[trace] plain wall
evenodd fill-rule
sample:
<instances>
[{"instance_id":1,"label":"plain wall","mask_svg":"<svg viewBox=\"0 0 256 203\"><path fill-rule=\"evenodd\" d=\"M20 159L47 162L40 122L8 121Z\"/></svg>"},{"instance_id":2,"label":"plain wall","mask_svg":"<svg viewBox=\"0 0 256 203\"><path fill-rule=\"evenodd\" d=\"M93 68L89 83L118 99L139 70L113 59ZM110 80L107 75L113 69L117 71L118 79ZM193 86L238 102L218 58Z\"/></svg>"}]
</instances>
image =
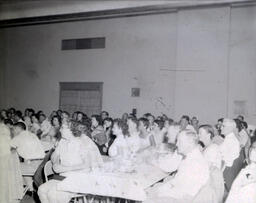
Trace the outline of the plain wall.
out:
<instances>
[{"instance_id":1,"label":"plain wall","mask_svg":"<svg viewBox=\"0 0 256 203\"><path fill-rule=\"evenodd\" d=\"M256 124L256 6L252 7L240 7L232 9L231 18L231 24L229 50L229 79L228 83L229 87L228 95L229 101L229 106L228 111L229 115L235 115L236 111L242 111L247 119L255 124ZM235 101L244 101L245 105L240 109L235 106Z\"/></svg>"},{"instance_id":2,"label":"plain wall","mask_svg":"<svg viewBox=\"0 0 256 203\"><path fill-rule=\"evenodd\" d=\"M5 60L0 60L1 69L5 69L4 76L6 95L1 107L8 107L13 106L22 110L28 107L44 110L48 114L59 106L59 82L103 82L103 104L102 109L110 112L113 117L121 116L123 112L131 112L132 108L138 108L138 115L148 112L158 115L164 113L178 120L183 113L198 117L204 123L214 123L219 117L235 117L234 100L246 100L246 117L249 122L256 122L256 98L255 37L255 18L256 6L236 8L224 7L203 8L180 10L176 13L87 21L20 27L4 29L0 32L0 44L4 41ZM61 39L85 38L88 37L106 37L106 49L83 50L61 51ZM141 87L141 97L131 97L131 87ZM245 31L240 31L241 26Z\"/></svg>"}]
</instances>

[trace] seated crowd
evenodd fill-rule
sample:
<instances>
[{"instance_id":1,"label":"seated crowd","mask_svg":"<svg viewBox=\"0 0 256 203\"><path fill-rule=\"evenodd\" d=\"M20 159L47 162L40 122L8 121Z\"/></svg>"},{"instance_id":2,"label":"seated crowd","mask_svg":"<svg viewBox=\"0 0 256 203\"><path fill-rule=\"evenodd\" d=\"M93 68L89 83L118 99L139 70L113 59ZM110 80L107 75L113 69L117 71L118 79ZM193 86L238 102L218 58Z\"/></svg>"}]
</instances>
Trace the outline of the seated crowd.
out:
<instances>
[{"instance_id":1,"label":"seated crowd","mask_svg":"<svg viewBox=\"0 0 256 203\"><path fill-rule=\"evenodd\" d=\"M170 203L174 202L201 203L209 202L216 203L249 203L256 202L256 132L255 127L246 123L242 115L234 119L222 118L218 120L216 125L202 123L195 117L190 118L184 114L178 122L164 115L156 117L149 112L138 118L136 115L124 113L120 118L113 119L107 111L102 111L100 115L93 115L89 118L85 113L78 111L71 115L67 112L61 110L53 111L48 118L43 111L36 112L32 109L26 109L24 113L11 107L10 109L1 111L0 120L0 136L1 144L0 153L1 163L7 163L14 151L18 155L20 162L42 159L42 163L38 168L34 177L34 186L42 203L62 203L69 202L74 195L70 192L58 190L57 184L64 179L63 173L78 170L91 171L104 165L103 157L107 157L122 166L128 161L133 161L137 154L144 154L153 149L160 149L164 144L169 144L181 158L181 160L172 175L146 189L147 198L145 202L166 202ZM4 187L8 188L0 193L1 202L13 202L17 199L17 188L11 187ZM6 177L17 175L10 172L12 165L1 164L1 185L6 184ZM46 183L42 173L43 167L47 161L51 161L54 174ZM167 157L164 163L168 162Z\"/></svg>"}]
</instances>

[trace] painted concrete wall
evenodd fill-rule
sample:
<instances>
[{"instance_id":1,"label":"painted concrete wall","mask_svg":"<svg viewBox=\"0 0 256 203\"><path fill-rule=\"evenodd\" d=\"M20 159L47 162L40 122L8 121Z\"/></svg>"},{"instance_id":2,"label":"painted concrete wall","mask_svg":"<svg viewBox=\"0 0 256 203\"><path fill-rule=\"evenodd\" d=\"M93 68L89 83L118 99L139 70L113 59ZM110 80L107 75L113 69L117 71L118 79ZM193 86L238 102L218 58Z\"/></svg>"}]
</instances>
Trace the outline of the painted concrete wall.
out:
<instances>
[{"instance_id":1,"label":"painted concrete wall","mask_svg":"<svg viewBox=\"0 0 256 203\"><path fill-rule=\"evenodd\" d=\"M5 29L4 33L8 35L8 39L1 36L0 41L8 41L8 49L5 66L6 70L4 78L7 86L7 105L23 109L30 106L37 109L41 109L48 113L52 110L58 108L59 96L59 82L79 81L84 82L103 82L103 109L108 110L114 117L137 107L139 115L149 111L155 114L165 113L169 116L177 119L183 114L195 115L202 121L214 123L219 117L228 116L234 116L234 100L247 100L247 116L250 122L256 122L255 115L256 92L255 51L255 7L250 8L246 7L236 8L222 7L218 8L190 9L182 10L177 13L91 21L32 26ZM106 37L106 49L61 51L61 40L71 38L84 38L87 37ZM237 91L237 85L232 85L240 76L245 78L249 75L249 80L242 79L241 83L243 88L241 95ZM141 95L138 99L130 96L132 87L141 87ZM242 26L246 31L247 35L237 29ZM233 46L234 42L239 42L237 46ZM246 41L249 36L250 40Z\"/></svg>"},{"instance_id":2,"label":"painted concrete wall","mask_svg":"<svg viewBox=\"0 0 256 203\"><path fill-rule=\"evenodd\" d=\"M229 81L229 92L228 90L229 106L228 110L230 115L234 115L240 111L244 112L245 116L251 121L256 121L256 6L252 7L232 8L231 18L230 43L229 45L230 49L229 56L230 60L229 69L230 74ZM238 106L235 101L242 101L241 106L238 102Z\"/></svg>"},{"instance_id":3,"label":"painted concrete wall","mask_svg":"<svg viewBox=\"0 0 256 203\"><path fill-rule=\"evenodd\" d=\"M176 14L170 14L168 15L162 15L127 18L113 19L98 21L92 21L23 27L8 29L9 44L7 76L8 80L8 104L23 108L30 106L48 111L58 108L59 87L57 83L67 81L83 81L87 82L94 81L104 82L103 91L103 109L110 111L113 115L117 116L126 111L130 112L132 108L137 107L139 112L137 113L143 113L147 111L158 113L154 106L157 97L165 97L164 92L171 91L165 83L164 90L159 90L161 85L159 68L169 66L175 66L176 42ZM61 39L91 37L106 37L106 49L87 50L61 51ZM141 87L141 98L131 98L131 87Z\"/></svg>"}]
</instances>

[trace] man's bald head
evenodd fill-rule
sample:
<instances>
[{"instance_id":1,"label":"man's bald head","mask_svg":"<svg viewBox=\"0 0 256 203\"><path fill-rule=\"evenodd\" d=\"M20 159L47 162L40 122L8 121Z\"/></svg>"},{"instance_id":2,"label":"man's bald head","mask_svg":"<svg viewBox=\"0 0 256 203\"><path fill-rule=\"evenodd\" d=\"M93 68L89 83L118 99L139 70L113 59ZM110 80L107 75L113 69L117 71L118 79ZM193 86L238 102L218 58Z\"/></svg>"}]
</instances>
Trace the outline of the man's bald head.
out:
<instances>
[{"instance_id":1,"label":"man's bald head","mask_svg":"<svg viewBox=\"0 0 256 203\"><path fill-rule=\"evenodd\" d=\"M223 123L221 129L221 133L224 135L231 134L229 133L235 132L236 128L236 124L234 120L232 119L225 118L223 121Z\"/></svg>"}]
</instances>

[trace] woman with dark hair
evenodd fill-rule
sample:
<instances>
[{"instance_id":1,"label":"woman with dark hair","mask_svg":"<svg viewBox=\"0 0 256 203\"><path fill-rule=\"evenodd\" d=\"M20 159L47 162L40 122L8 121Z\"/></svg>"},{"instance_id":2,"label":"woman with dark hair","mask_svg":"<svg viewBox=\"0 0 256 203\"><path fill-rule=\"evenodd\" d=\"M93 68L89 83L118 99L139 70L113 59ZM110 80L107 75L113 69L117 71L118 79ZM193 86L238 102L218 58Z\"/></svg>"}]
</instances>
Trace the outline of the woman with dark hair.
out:
<instances>
[{"instance_id":1,"label":"woman with dark hair","mask_svg":"<svg viewBox=\"0 0 256 203\"><path fill-rule=\"evenodd\" d=\"M173 125L174 121L173 119L169 118L165 120L164 121L164 127L168 130L171 125Z\"/></svg>"},{"instance_id":2,"label":"woman with dark hair","mask_svg":"<svg viewBox=\"0 0 256 203\"><path fill-rule=\"evenodd\" d=\"M32 125L30 129L31 132L37 135L37 134L40 130L39 118L38 118L37 114L33 114L31 117Z\"/></svg>"},{"instance_id":3,"label":"woman with dark hair","mask_svg":"<svg viewBox=\"0 0 256 203\"><path fill-rule=\"evenodd\" d=\"M51 128L48 134L48 135L50 138L51 142L55 142L59 140L60 138L60 128L62 124L61 118L58 116L56 115L52 117L51 120Z\"/></svg>"},{"instance_id":4,"label":"woman with dark hair","mask_svg":"<svg viewBox=\"0 0 256 203\"><path fill-rule=\"evenodd\" d=\"M3 109L2 111L1 109L1 115L2 119L7 119L8 118L7 115L7 110Z\"/></svg>"},{"instance_id":5,"label":"woman with dark hair","mask_svg":"<svg viewBox=\"0 0 256 203\"><path fill-rule=\"evenodd\" d=\"M125 122L127 122L128 117L129 117L128 113L123 113L122 116L122 120Z\"/></svg>"},{"instance_id":6,"label":"woman with dark hair","mask_svg":"<svg viewBox=\"0 0 256 203\"><path fill-rule=\"evenodd\" d=\"M72 118L72 121L77 121L77 117L78 111L74 112L73 112L72 116L71 120Z\"/></svg>"},{"instance_id":7,"label":"woman with dark hair","mask_svg":"<svg viewBox=\"0 0 256 203\"><path fill-rule=\"evenodd\" d=\"M66 111L62 111L61 116L60 116L62 120L62 125L66 125L66 126L70 127L70 123L71 125L70 120L70 114ZM57 114L59 115L58 112Z\"/></svg>"},{"instance_id":8,"label":"woman with dark hair","mask_svg":"<svg viewBox=\"0 0 256 203\"><path fill-rule=\"evenodd\" d=\"M103 122L103 127L105 132L106 138L107 136L107 141L105 145L106 147L107 153L108 155L108 150L114 141L115 137L116 138L115 134L114 136L112 132L113 124L113 119L109 117L108 117L104 119Z\"/></svg>"},{"instance_id":9,"label":"woman with dark hair","mask_svg":"<svg viewBox=\"0 0 256 203\"><path fill-rule=\"evenodd\" d=\"M24 122L26 126L26 129L29 131L31 131L32 125L32 121L30 116L24 116Z\"/></svg>"},{"instance_id":10,"label":"woman with dark hair","mask_svg":"<svg viewBox=\"0 0 256 203\"><path fill-rule=\"evenodd\" d=\"M106 148L105 150L105 145L107 141L107 138L104 129L102 125L102 120L100 115L92 115L91 118L92 125L91 126L92 131L91 136L92 140L96 143L102 155L106 155L107 153Z\"/></svg>"},{"instance_id":11,"label":"woman with dark hair","mask_svg":"<svg viewBox=\"0 0 256 203\"><path fill-rule=\"evenodd\" d=\"M27 116L29 116L29 108L26 108L24 112L24 117Z\"/></svg>"},{"instance_id":12,"label":"woman with dark hair","mask_svg":"<svg viewBox=\"0 0 256 203\"><path fill-rule=\"evenodd\" d=\"M83 122L84 118L84 113L79 111L78 113L77 111L77 116L76 121L79 122Z\"/></svg>"},{"instance_id":13,"label":"woman with dark hair","mask_svg":"<svg viewBox=\"0 0 256 203\"><path fill-rule=\"evenodd\" d=\"M116 138L113 143L109 149L109 156L112 157L119 159L124 159L128 157L129 155L129 150L128 145L125 138L127 136L128 132L128 128L127 123L126 123L121 119L115 119L113 123L113 128L112 130L114 135L116 135Z\"/></svg>"},{"instance_id":14,"label":"woman with dark hair","mask_svg":"<svg viewBox=\"0 0 256 203\"><path fill-rule=\"evenodd\" d=\"M56 113L57 113L57 115L61 117L63 111L60 109L58 109Z\"/></svg>"},{"instance_id":15,"label":"woman with dark hair","mask_svg":"<svg viewBox=\"0 0 256 203\"><path fill-rule=\"evenodd\" d=\"M16 109L12 107L8 109L9 118L13 120L11 121L14 121L14 118L16 110Z\"/></svg>"},{"instance_id":16,"label":"woman with dark hair","mask_svg":"<svg viewBox=\"0 0 256 203\"><path fill-rule=\"evenodd\" d=\"M155 142L154 141L153 135L148 131L149 126L149 122L147 118L142 117L142 118L139 119L138 122L139 123L138 128L140 135L139 133L140 141L140 149L144 149L154 145Z\"/></svg>"},{"instance_id":17,"label":"woman with dark hair","mask_svg":"<svg viewBox=\"0 0 256 203\"><path fill-rule=\"evenodd\" d=\"M52 120L53 116L56 116L57 114L58 113L54 110L55 111L52 111L49 117L49 120Z\"/></svg>"}]
</instances>

